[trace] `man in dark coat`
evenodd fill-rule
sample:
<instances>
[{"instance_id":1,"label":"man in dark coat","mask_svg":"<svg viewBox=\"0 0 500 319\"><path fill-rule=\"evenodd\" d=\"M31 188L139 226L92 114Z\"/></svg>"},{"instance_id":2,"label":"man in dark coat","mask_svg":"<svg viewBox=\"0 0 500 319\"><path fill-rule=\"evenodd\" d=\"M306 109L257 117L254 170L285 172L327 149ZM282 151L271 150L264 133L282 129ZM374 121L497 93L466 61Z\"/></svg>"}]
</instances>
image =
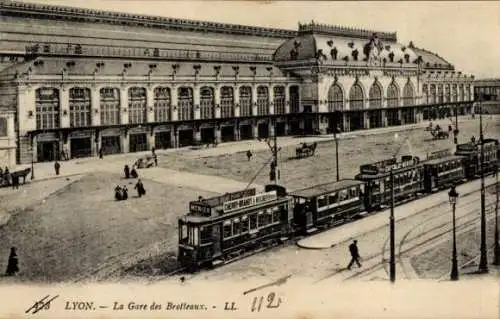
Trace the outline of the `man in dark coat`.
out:
<instances>
[{"instance_id":1,"label":"man in dark coat","mask_svg":"<svg viewBox=\"0 0 500 319\"><path fill-rule=\"evenodd\" d=\"M123 200L127 200L128 198L128 190L126 186L124 185L122 188L122 198Z\"/></svg>"},{"instance_id":2,"label":"man in dark coat","mask_svg":"<svg viewBox=\"0 0 500 319\"><path fill-rule=\"evenodd\" d=\"M128 165L125 165L124 170L125 177L126 179L130 178L130 170Z\"/></svg>"},{"instance_id":3,"label":"man in dark coat","mask_svg":"<svg viewBox=\"0 0 500 319\"><path fill-rule=\"evenodd\" d=\"M13 276L19 271L18 264L18 260L15 247L11 247L10 255L9 256L8 263L6 271L6 275L9 276Z\"/></svg>"},{"instance_id":4,"label":"man in dark coat","mask_svg":"<svg viewBox=\"0 0 500 319\"><path fill-rule=\"evenodd\" d=\"M118 185L117 185L114 190L115 192L115 200L120 201L118 200L122 200L122 190L120 186Z\"/></svg>"},{"instance_id":5,"label":"man in dark coat","mask_svg":"<svg viewBox=\"0 0 500 319\"><path fill-rule=\"evenodd\" d=\"M99 158L102 159L103 159L103 151L101 147L99 150Z\"/></svg>"},{"instance_id":6,"label":"man in dark coat","mask_svg":"<svg viewBox=\"0 0 500 319\"><path fill-rule=\"evenodd\" d=\"M146 194L146 192L142 182L139 178L134 188L137 189L138 195L140 197L141 197Z\"/></svg>"},{"instance_id":7,"label":"man in dark coat","mask_svg":"<svg viewBox=\"0 0 500 319\"><path fill-rule=\"evenodd\" d=\"M60 170L60 165L58 161L56 161L54 165L55 171L57 176L58 174L59 176Z\"/></svg>"},{"instance_id":8,"label":"man in dark coat","mask_svg":"<svg viewBox=\"0 0 500 319\"><path fill-rule=\"evenodd\" d=\"M361 267L361 265L359 261L360 256L359 255L357 244L357 240L354 240L352 244L349 246L349 250L351 255L351 260L347 268L349 271L350 269L355 262L357 263L358 267L362 268Z\"/></svg>"},{"instance_id":9,"label":"man in dark coat","mask_svg":"<svg viewBox=\"0 0 500 319\"><path fill-rule=\"evenodd\" d=\"M248 161L250 161L253 155L251 151L249 149L246 154L246 155L248 159Z\"/></svg>"}]
</instances>

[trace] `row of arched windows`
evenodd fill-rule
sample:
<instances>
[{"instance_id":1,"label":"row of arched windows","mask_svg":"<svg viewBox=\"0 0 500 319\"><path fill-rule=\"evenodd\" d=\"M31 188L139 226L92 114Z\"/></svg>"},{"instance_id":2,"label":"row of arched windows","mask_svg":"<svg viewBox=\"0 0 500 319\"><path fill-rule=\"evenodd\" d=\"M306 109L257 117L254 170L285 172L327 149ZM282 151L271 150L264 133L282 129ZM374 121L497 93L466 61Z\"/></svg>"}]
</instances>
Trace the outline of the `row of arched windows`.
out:
<instances>
[{"instance_id":1,"label":"row of arched windows","mask_svg":"<svg viewBox=\"0 0 500 319\"><path fill-rule=\"evenodd\" d=\"M432 104L435 103L451 102L464 101L469 101L473 99L472 93L470 85L458 84L423 84L422 91L423 93L424 103Z\"/></svg>"},{"instance_id":2,"label":"row of arched windows","mask_svg":"<svg viewBox=\"0 0 500 319\"><path fill-rule=\"evenodd\" d=\"M50 129L59 127L59 119L60 104L59 89L53 88L38 88L36 92L35 100L37 125L37 129ZM74 87L69 90L69 105L70 127L85 127L91 125L91 91L87 88ZM255 102L251 86L243 86L238 89L240 110L240 116L263 115L268 115L270 102L269 97L269 89L266 85L257 87ZM119 125L121 117L120 110L121 102L120 89L115 87L100 88L99 97L99 109L95 111L100 113L101 125ZM128 98L128 121L132 124L147 123L147 90L142 87L133 87L127 90ZM153 96L154 122L166 122L171 120L172 94L170 87L156 87ZM189 87L181 87L177 89L178 115L178 120L194 120L194 102L193 89ZM199 92L200 119L211 119L215 117L215 90L211 87L202 87ZM220 102L221 118L229 118L234 116L235 94L233 87L225 86L220 88ZM274 86L273 91L273 102L276 114L285 114L285 86ZM292 86L290 90L290 105L299 105L298 87ZM257 114L252 113L253 106L257 106Z\"/></svg>"},{"instance_id":3,"label":"row of arched windows","mask_svg":"<svg viewBox=\"0 0 500 319\"><path fill-rule=\"evenodd\" d=\"M345 102L344 93L341 86L337 83L335 83L330 88L328 92L328 104L329 112L342 111L345 106ZM360 83L356 83L350 88L349 95L350 109L363 109L365 104L365 96L363 88ZM374 83L371 87L368 94L368 106L371 108L380 108L383 106L382 99L383 101L382 86L378 83ZM387 107L395 107L399 106L399 99L400 95L399 90L396 84L393 82L388 86L386 98L387 102ZM402 105L405 106L410 106L415 104L414 91L413 85L408 81L403 88Z\"/></svg>"}]
</instances>

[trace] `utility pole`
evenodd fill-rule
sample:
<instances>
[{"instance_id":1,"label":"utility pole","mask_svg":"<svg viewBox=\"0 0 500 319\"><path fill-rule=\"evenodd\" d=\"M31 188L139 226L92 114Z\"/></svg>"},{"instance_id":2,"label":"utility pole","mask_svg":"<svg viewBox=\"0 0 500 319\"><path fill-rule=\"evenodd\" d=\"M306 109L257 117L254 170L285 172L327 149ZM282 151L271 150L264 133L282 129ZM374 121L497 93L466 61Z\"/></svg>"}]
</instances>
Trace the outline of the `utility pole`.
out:
<instances>
[{"instance_id":1,"label":"utility pole","mask_svg":"<svg viewBox=\"0 0 500 319\"><path fill-rule=\"evenodd\" d=\"M274 145L273 152L274 158L275 176L276 176L275 180L275 184L278 184L278 180L280 179L280 172L278 166L278 155L277 136L277 118L275 118L274 121Z\"/></svg>"},{"instance_id":2,"label":"utility pole","mask_svg":"<svg viewBox=\"0 0 500 319\"><path fill-rule=\"evenodd\" d=\"M483 94L480 94L479 97L480 125L480 167L481 189L481 228L480 226L481 233L480 256L480 260L479 265L478 272L483 273L487 273L488 271L487 253L486 238L486 226L485 191L484 166L484 138L483 131L482 110L482 106Z\"/></svg>"},{"instance_id":3,"label":"utility pole","mask_svg":"<svg viewBox=\"0 0 500 319\"><path fill-rule=\"evenodd\" d=\"M455 111L455 130L453 131L454 135L454 144L458 144L458 136L459 132L458 121L458 104L456 104Z\"/></svg>"},{"instance_id":4,"label":"utility pole","mask_svg":"<svg viewBox=\"0 0 500 319\"><path fill-rule=\"evenodd\" d=\"M500 246L499 239L500 241L499 234L498 216L499 200L499 187L498 168L498 164L496 165L495 176L496 197L495 212L495 229L494 238L495 242L494 259L493 264L499 266L500 266Z\"/></svg>"},{"instance_id":5,"label":"utility pole","mask_svg":"<svg viewBox=\"0 0 500 319\"><path fill-rule=\"evenodd\" d=\"M338 135L341 131L340 132L340 127L337 125L334 129L334 137L336 149L336 169L337 181L341 180L340 179L339 168L339 162L338 143Z\"/></svg>"},{"instance_id":6,"label":"utility pole","mask_svg":"<svg viewBox=\"0 0 500 319\"><path fill-rule=\"evenodd\" d=\"M390 220L390 280L393 284L396 279L396 272L395 251L395 232L394 209L395 204L394 187L394 180L393 167L390 171L391 191L391 197Z\"/></svg>"}]
</instances>

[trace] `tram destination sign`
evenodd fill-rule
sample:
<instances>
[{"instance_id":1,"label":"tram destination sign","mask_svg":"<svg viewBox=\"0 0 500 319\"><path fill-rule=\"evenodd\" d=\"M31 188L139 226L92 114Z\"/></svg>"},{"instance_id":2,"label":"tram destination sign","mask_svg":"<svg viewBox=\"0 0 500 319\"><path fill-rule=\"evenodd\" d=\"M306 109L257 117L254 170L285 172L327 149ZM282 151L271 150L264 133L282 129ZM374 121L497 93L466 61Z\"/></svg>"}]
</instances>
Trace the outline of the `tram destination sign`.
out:
<instances>
[{"instance_id":1,"label":"tram destination sign","mask_svg":"<svg viewBox=\"0 0 500 319\"><path fill-rule=\"evenodd\" d=\"M223 205L223 212L227 213L228 212L243 208L258 205L267 202L272 201L277 199L277 193L275 190L269 192L263 193L248 197L226 202Z\"/></svg>"}]
</instances>

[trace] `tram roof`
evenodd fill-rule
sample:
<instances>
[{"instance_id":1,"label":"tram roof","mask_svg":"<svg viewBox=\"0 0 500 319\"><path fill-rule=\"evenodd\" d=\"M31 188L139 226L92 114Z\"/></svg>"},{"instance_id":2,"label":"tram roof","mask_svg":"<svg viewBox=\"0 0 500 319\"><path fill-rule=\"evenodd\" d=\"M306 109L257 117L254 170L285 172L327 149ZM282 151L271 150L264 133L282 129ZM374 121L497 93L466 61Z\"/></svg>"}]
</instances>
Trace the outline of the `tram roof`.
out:
<instances>
[{"instance_id":1,"label":"tram roof","mask_svg":"<svg viewBox=\"0 0 500 319\"><path fill-rule=\"evenodd\" d=\"M463 159L464 157L465 156L456 155L452 155L446 157L435 159L424 162L425 165L434 165L444 163L452 160Z\"/></svg>"},{"instance_id":2,"label":"tram roof","mask_svg":"<svg viewBox=\"0 0 500 319\"><path fill-rule=\"evenodd\" d=\"M363 182L357 180L351 179L344 179L346 180L341 180L337 182L331 182L313 186L295 191L290 193L291 196L308 198L340 190L350 187L358 185L363 184Z\"/></svg>"}]
</instances>

